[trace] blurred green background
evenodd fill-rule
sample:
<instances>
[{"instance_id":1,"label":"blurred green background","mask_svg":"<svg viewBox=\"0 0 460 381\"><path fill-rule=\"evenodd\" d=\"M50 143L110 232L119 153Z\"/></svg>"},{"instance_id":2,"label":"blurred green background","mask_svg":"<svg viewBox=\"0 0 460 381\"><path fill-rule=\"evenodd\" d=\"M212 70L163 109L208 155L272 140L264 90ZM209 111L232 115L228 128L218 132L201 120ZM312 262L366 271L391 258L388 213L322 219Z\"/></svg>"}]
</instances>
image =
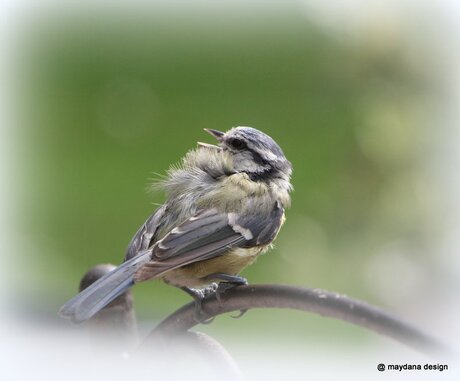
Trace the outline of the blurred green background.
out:
<instances>
[{"instance_id":1,"label":"blurred green background","mask_svg":"<svg viewBox=\"0 0 460 381\"><path fill-rule=\"evenodd\" d=\"M426 167L436 130L429 119L439 102L439 85L432 48L414 49L414 41L396 21L375 17L365 32L353 35L328 29L293 5L256 11L244 9L232 12L155 9L151 12L67 13L35 18L23 32L21 51L21 84L17 111L24 127L17 133L21 143L18 198L21 211L18 220L24 264L21 279L13 279L22 308L30 314L57 322L56 312L61 304L74 295L83 272L98 263L120 263L133 234L165 196L145 192L156 172L162 174L199 141L211 141L202 128L228 129L240 125L252 126L266 132L278 142L294 166L292 206L274 249L242 274L253 283L276 283L325 288L378 304L410 318L418 315L422 303L418 293L444 276L435 261L437 193ZM346 336L347 343L370 339L370 335L343 323L289 311L252 311L239 321L221 317L204 330L229 336L242 331L246 337L262 337L269 327L271 336L298 339L298 330L327 344ZM147 328L189 300L183 292L154 281L134 287L135 309Z\"/></svg>"}]
</instances>

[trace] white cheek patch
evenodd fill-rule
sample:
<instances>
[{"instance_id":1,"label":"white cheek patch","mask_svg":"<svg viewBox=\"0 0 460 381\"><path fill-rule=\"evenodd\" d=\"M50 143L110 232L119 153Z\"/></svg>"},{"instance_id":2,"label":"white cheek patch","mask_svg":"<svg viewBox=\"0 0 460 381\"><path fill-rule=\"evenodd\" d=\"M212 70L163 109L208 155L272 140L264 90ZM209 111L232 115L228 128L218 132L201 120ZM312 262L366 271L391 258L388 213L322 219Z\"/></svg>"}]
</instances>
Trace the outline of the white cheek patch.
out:
<instances>
[{"instance_id":1,"label":"white cheek patch","mask_svg":"<svg viewBox=\"0 0 460 381\"><path fill-rule=\"evenodd\" d=\"M250 230L239 225L236 222L237 215L234 213L229 213L228 215L229 223L233 230L237 233L241 234L245 239L249 241L253 238L253 234Z\"/></svg>"}]
</instances>

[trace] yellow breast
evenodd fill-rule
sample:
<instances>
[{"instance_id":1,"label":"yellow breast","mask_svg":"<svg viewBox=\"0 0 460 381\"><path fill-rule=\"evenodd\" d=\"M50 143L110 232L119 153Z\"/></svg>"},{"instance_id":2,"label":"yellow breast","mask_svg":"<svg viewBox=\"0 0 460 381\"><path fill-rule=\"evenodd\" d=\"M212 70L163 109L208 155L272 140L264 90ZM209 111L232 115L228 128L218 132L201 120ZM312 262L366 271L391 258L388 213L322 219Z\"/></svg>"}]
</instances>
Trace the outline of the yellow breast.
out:
<instances>
[{"instance_id":1,"label":"yellow breast","mask_svg":"<svg viewBox=\"0 0 460 381\"><path fill-rule=\"evenodd\" d=\"M165 273L162 278L166 283L181 287L200 287L210 284L213 280L203 279L212 274L221 273L232 275L236 275L246 267L254 262L259 254L269 247L242 248L236 248L221 256L207 260L194 263Z\"/></svg>"}]
</instances>

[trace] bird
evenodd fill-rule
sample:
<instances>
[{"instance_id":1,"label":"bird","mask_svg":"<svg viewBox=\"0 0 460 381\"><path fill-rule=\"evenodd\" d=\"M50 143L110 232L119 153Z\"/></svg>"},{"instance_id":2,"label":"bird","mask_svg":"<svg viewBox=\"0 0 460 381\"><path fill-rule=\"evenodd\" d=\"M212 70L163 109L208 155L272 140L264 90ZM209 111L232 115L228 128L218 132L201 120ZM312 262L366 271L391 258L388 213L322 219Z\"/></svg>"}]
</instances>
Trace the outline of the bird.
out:
<instances>
[{"instance_id":1,"label":"bird","mask_svg":"<svg viewBox=\"0 0 460 381\"><path fill-rule=\"evenodd\" d=\"M202 298L214 292L221 293L233 287L249 284L239 273L254 262L258 256L270 248L285 220L285 210L290 207L292 187L291 182L292 166L277 143L268 135L252 127L238 126L224 132L213 129L203 129L217 140L217 144L198 142L197 147L187 152L180 164L171 166L164 178L155 183L155 188L163 190L167 197L166 202L155 211L138 230L129 244L122 264L96 281L62 306L58 314L77 323L85 322L108 304L135 284L153 279L162 279L165 283L182 289L192 296L196 303L196 317L200 316Z\"/></svg>"}]
</instances>

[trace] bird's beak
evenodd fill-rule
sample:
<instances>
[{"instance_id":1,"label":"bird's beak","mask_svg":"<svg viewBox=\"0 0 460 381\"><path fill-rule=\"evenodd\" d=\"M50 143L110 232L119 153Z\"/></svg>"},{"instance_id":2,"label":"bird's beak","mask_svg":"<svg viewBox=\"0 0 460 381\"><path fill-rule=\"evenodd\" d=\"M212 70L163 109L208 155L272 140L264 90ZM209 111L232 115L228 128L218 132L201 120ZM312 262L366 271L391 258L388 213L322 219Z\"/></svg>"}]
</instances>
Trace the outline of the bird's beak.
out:
<instances>
[{"instance_id":1,"label":"bird's beak","mask_svg":"<svg viewBox=\"0 0 460 381\"><path fill-rule=\"evenodd\" d=\"M205 131L214 137L220 142L222 142L223 138L225 134L226 133L217 130L211 129L209 129L205 128L204 131Z\"/></svg>"},{"instance_id":2,"label":"bird's beak","mask_svg":"<svg viewBox=\"0 0 460 381\"><path fill-rule=\"evenodd\" d=\"M214 149L221 150L222 148L216 145L211 144L202 142L197 142L198 146L200 147Z\"/></svg>"},{"instance_id":3,"label":"bird's beak","mask_svg":"<svg viewBox=\"0 0 460 381\"><path fill-rule=\"evenodd\" d=\"M214 137L220 142L224 141L223 140L223 136L225 135L225 133L217 130L211 129L205 129L207 128L203 129L208 133ZM213 149L222 150L222 149L223 148L218 145L208 144L210 143L197 142L198 146L201 147Z\"/></svg>"}]
</instances>

